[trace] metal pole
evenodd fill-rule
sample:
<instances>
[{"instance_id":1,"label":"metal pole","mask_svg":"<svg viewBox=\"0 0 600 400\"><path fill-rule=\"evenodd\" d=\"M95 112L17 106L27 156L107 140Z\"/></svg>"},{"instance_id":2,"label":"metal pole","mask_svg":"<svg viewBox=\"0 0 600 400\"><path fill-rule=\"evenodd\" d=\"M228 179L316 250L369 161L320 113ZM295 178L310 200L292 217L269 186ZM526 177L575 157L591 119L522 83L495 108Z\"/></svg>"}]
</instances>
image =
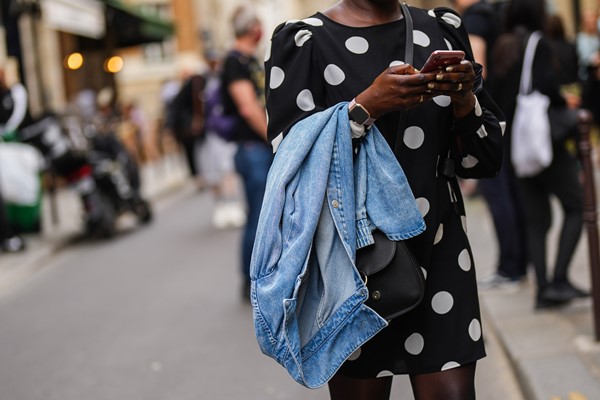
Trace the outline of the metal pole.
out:
<instances>
[{"instance_id":1,"label":"metal pole","mask_svg":"<svg viewBox=\"0 0 600 400\"><path fill-rule=\"evenodd\" d=\"M587 232L590 264L592 283L593 309L595 336L596 342L600 341L600 262L599 237L597 223L596 197L594 171L591 156L592 146L590 140L590 134L593 118L590 112L586 110L581 110L578 115L579 119L579 130L580 136L578 144L584 176L584 213L583 217Z\"/></svg>"}]
</instances>

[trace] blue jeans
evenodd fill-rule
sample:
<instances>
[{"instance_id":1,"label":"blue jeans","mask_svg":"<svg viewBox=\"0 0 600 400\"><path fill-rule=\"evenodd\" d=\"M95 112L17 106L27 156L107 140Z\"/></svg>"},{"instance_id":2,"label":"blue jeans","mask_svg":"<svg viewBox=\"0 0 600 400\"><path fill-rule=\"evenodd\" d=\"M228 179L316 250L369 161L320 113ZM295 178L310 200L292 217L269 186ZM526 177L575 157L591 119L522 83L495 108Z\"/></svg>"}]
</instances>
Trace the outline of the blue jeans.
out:
<instances>
[{"instance_id":1,"label":"blue jeans","mask_svg":"<svg viewBox=\"0 0 600 400\"><path fill-rule=\"evenodd\" d=\"M248 215L242 242L242 272L245 282L250 283L250 262L260 213L266 185L267 177L273 158L272 150L266 143L247 141L238 143L238 148L235 157L235 163L236 169L241 177L243 182L248 209Z\"/></svg>"}]
</instances>

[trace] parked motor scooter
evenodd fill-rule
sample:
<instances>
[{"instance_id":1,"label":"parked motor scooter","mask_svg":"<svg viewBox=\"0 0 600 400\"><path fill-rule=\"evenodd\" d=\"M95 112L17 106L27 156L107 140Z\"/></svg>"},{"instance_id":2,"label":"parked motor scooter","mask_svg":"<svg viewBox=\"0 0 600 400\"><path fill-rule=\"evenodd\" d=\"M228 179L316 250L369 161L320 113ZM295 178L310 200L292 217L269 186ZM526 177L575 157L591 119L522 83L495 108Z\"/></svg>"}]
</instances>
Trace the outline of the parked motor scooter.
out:
<instances>
[{"instance_id":1,"label":"parked motor scooter","mask_svg":"<svg viewBox=\"0 0 600 400\"><path fill-rule=\"evenodd\" d=\"M116 234L116 223L119 216L126 212L134 212L140 223L145 224L152 220L152 210L150 204L141 196L139 173L137 166L114 135L99 135L91 125L85 126L75 117L67 117L62 120L53 114L48 114L29 124L19 132L19 140L32 144L44 154L51 170L57 175L65 179L69 185L76 189L82 201L84 212L84 220L86 232L89 236L109 238Z\"/></svg>"}]
</instances>

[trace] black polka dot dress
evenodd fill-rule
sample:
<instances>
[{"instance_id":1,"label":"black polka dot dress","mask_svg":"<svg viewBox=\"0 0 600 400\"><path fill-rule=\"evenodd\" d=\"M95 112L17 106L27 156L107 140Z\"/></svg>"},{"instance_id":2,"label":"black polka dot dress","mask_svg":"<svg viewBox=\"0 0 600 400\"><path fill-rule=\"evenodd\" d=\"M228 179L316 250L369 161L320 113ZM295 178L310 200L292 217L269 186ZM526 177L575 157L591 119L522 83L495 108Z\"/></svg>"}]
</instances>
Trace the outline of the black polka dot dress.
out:
<instances>
[{"instance_id":1,"label":"black polka dot dress","mask_svg":"<svg viewBox=\"0 0 600 400\"><path fill-rule=\"evenodd\" d=\"M456 178L449 170L454 169L455 175L467 178L478 178L495 175L500 165L502 126L497 108L483 89L479 68L476 64L476 106L470 114L459 120L454 120L450 97L439 96L410 111L402 124L398 114L392 113L380 118L376 123L403 167L427 226L426 232L408 241L426 274L426 295L418 308L392 321L389 326L353 354L342 366L340 373L352 377L369 378L401 374L415 374L437 372L473 362L485 356L473 258L466 233L466 220L464 207ZM283 23L275 31L266 57L267 89L267 110L269 118L269 138L275 150L293 124L312 114L344 101L349 101L370 85L375 78L387 68L404 62L406 28L404 19L370 27L350 27L338 23L318 12L310 18ZM411 8L414 27L414 66L420 69L431 52L437 49L463 49L472 60L467 34L458 15L446 8L430 10Z\"/></svg>"}]
</instances>

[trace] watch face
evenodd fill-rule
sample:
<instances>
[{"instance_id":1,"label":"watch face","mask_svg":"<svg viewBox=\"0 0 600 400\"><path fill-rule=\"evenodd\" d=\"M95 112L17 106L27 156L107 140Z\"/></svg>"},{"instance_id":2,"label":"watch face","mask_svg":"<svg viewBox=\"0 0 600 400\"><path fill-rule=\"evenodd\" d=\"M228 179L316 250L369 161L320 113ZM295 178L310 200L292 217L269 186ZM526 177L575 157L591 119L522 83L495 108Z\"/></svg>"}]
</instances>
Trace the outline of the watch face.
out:
<instances>
[{"instance_id":1,"label":"watch face","mask_svg":"<svg viewBox=\"0 0 600 400\"><path fill-rule=\"evenodd\" d=\"M349 111L349 115L352 120L357 123L361 124L365 124L366 122L369 118L370 117L366 110L363 109L360 105L356 105Z\"/></svg>"}]
</instances>

